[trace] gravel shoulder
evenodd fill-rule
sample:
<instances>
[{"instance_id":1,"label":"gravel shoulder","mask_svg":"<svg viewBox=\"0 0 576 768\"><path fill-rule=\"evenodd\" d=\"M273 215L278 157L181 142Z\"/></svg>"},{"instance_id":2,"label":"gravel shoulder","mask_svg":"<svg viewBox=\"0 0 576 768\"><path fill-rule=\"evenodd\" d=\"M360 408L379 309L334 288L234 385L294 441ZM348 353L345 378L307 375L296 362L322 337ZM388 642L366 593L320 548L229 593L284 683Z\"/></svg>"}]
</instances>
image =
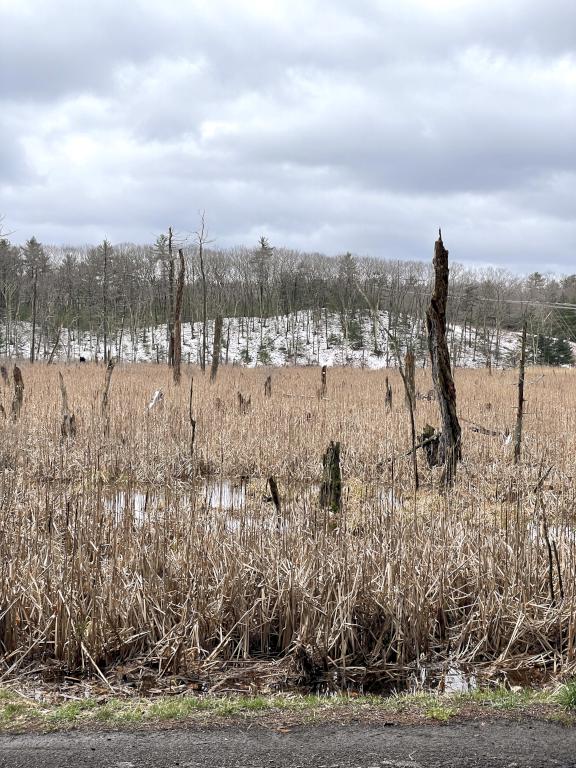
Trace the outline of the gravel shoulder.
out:
<instances>
[{"instance_id":1,"label":"gravel shoulder","mask_svg":"<svg viewBox=\"0 0 576 768\"><path fill-rule=\"evenodd\" d=\"M576 728L540 721L518 722L500 720L413 726L338 723L277 728L254 725L214 727L198 727L112 732L77 732L0 736L0 768L72 768L90 766L94 768L265 768L303 768L311 765L317 768L428 768L457 766L468 768L545 768L549 766L576 767Z\"/></svg>"}]
</instances>

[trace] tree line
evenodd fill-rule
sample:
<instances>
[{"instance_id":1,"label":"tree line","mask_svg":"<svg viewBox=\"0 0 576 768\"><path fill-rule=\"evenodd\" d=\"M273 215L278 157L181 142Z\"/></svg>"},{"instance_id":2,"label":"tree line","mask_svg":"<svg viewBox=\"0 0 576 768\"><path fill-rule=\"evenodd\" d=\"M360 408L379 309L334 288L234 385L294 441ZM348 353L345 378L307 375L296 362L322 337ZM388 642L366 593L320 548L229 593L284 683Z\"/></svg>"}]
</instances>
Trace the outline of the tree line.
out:
<instances>
[{"instance_id":1,"label":"tree line","mask_svg":"<svg viewBox=\"0 0 576 768\"><path fill-rule=\"evenodd\" d=\"M307 312L338 314L343 337L350 345L361 344L378 354L382 336L379 324L386 312L387 331L402 341L404 347L425 346L425 314L433 279L431 263L359 256L347 252L335 257L281 247L263 237L252 247L217 248L211 243L203 217L196 234L185 239L170 228L149 245L104 242L92 247L47 246L32 237L22 246L11 243L8 237L0 237L0 354L11 356L15 330L21 322L31 323L30 360L47 359L63 328L94 334L107 359L117 334L137 334L139 329L165 326L169 338L173 333L179 254L181 250L185 274L180 301L180 318L183 323L199 323L203 339L201 361L204 368L210 357L208 322L218 317L259 318L264 326L267 318ZM547 364L572 364L570 341L576 339L576 275L561 277L536 272L523 277L498 268L472 269L454 263L451 267L447 319L469 346L478 346L492 363L502 362L501 335L507 331L520 331L525 317L528 321L528 362ZM360 317L372 319L369 339L358 334Z\"/></svg>"}]
</instances>

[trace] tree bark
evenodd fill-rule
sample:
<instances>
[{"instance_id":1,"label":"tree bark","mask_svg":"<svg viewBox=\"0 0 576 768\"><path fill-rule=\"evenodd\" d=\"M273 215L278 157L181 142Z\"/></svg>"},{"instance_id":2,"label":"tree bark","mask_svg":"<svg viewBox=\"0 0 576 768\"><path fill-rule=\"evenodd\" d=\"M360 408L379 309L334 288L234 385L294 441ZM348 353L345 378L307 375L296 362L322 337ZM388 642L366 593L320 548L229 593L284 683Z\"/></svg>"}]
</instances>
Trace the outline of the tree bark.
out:
<instances>
[{"instance_id":1,"label":"tree bark","mask_svg":"<svg viewBox=\"0 0 576 768\"><path fill-rule=\"evenodd\" d=\"M327 451L323 454L323 477L319 497L320 507L325 509L327 508L334 512L339 512L341 509L341 502L342 484L340 460L340 442L330 441Z\"/></svg>"},{"instance_id":2,"label":"tree bark","mask_svg":"<svg viewBox=\"0 0 576 768\"><path fill-rule=\"evenodd\" d=\"M415 378L415 354L411 349L406 352L404 363L404 369L406 380L406 388L405 399L407 407L415 408L416 399Z\"/></svg>"},{"instance_id":3,"label":"tree bark","mask_svg":"<svg viewBox=\"0 0 576 768\"><path fill-rule=\"evenodd\" d=\"M223 319L221 315L217 315L214 325L213 352L212 357L210 377L210 381L215 381L217 374L220 360L221 348L221 342Z\"/></svg>"},{"instance_id":4,"label":"tree bark","mask_svg":"<svg viewBox=\"0 0 576 768\"><path fill-rule=\"evenodd\" d=\"M32 365L35 361L35 345L36 335L37 313L37 293L38 271L35 266L33 276L33 287L32 310L32 325L31 342L29 359Z\"/></svg>"},{"instance_id":5,"label":"tree bark","mask_svg":"<svg viewBox=\"0 0 576 768\"><path fill-rule=\"evenodd\" d=\"M446 307L447 303L449 270L448 263L448 251L444 248L440 230L438 239L435 244L434 265L435 276L433 293L426 315L428 338L428 344L431 362L433 380L440 408L442 423L442 431L439 444L439 462L444 465L444 479L446 486L452 486L455 480L457 464L461 457L461 430L457 415L456 404L456 391L451 370L450 357L446 337Z\"/></svg>"},{"instance_id":6,"label":"tree bark","mask_svg":"<svg viewBox=\"0 0 576 768\"><path fill-rule=\"evenodd\" d=\"M168 234L168 300L168 363L169 367L175 366L175 331L174 308L174 269L173 246L173 234L172 227L169 227Z\"/></svg>"},{"instance_id":7,"label":"tree bark","mask_svg":"<svg viewBox=\"0 0 576 768\"><path fill-rule=\"evenodd\" d=\"M14 394L12 404L12 417L15 422L20 416L23 401L24 389L24 384L21 371L18 366L14 366L13 374L14 390Z\"/></svg>"},{"instance_id":8,"label":"tree bark","mask_svg":"<svg viewBox=\"0 0 576 768\"><path fill-rule=\"evenodd\" d=\"M519 463L521 454L522 429L523 421L524 390L525 372L526 337L527 331L527 324L525 320L523 325L521 347L521 354L519 370L518 389L518 402L516 423L514 437L514 464Z\"/></svg>"},{"instance_id":9,"label":"tree bark","mask_svg":"<svg viewBox=\"0 0 576 768\"><path fill-rule=\"evenodd\" d=\"M101 402L101 410L104 426L104 435L108 438L110 431L109 397L109 391L111 379L115 364L114 358L109 358L107 365L104 390L103 390Z\"/></svg>"},{"instance_id":10,"label":"tree bark","mask_svg":"<svg viewBox=\"0 0 576 768\"><path fill-rule=\"evenodd\" d=\"M173 349L173 379L175 384L179 384L181 377L181 357L182 353L181 330L181 316L185 274L185 266L183 250L179 249L178 253L179 257L179 269L177 281L176 296L173 321L173 336L174 340Z\"/></svg>"}]
</instances>

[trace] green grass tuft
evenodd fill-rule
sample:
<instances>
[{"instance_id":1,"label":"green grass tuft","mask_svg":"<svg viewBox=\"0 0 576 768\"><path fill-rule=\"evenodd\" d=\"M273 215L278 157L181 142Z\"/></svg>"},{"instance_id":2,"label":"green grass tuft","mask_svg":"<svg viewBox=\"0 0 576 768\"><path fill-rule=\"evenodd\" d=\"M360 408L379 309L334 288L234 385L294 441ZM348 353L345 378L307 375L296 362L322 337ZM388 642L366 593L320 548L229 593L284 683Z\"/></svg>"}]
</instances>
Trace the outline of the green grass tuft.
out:
<instances>
[{"instance_id":1,"label":"green grass tuft","mask_svg":"<svg viewBox=\"0 0 576 768\"><path fill-rule=\"evenodd\" d=\"M568 709L576 710L576 678L562 686L556 697L557 702Z\"/></svg>"}]
</instances>

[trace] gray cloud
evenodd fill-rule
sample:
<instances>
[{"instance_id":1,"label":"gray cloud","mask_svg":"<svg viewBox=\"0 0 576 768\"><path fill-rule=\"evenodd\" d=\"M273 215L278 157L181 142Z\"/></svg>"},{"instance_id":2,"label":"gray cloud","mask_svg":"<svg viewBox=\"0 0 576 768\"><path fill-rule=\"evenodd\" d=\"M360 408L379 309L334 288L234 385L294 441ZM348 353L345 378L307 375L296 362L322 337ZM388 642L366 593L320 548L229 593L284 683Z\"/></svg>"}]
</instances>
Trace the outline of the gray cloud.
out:
<instances>
[{"instance_id":1,"label":"gray cloud","mask_svg":"<svg viewBox=\"0 0 576 768\"><path fill-rule=\"evenodd\" d=\"M335 253L346 250L398 258L426 258L439 223L456 260L490 262L517 269L553 267L572 271L576 238L576 167L573 137L576 126L576 4L568 0L544 4L531 0L407 0L403 2L324 0L197 0L190 2L79 3L71 0L0 0L0 212L21 241L33 234L46 242L82 242L101 239L147 241L170 224L181 230L195 229L199 209L205 209L218 244L252 243L263 232L280 245Z\"/></svg>"}]
</instances>

